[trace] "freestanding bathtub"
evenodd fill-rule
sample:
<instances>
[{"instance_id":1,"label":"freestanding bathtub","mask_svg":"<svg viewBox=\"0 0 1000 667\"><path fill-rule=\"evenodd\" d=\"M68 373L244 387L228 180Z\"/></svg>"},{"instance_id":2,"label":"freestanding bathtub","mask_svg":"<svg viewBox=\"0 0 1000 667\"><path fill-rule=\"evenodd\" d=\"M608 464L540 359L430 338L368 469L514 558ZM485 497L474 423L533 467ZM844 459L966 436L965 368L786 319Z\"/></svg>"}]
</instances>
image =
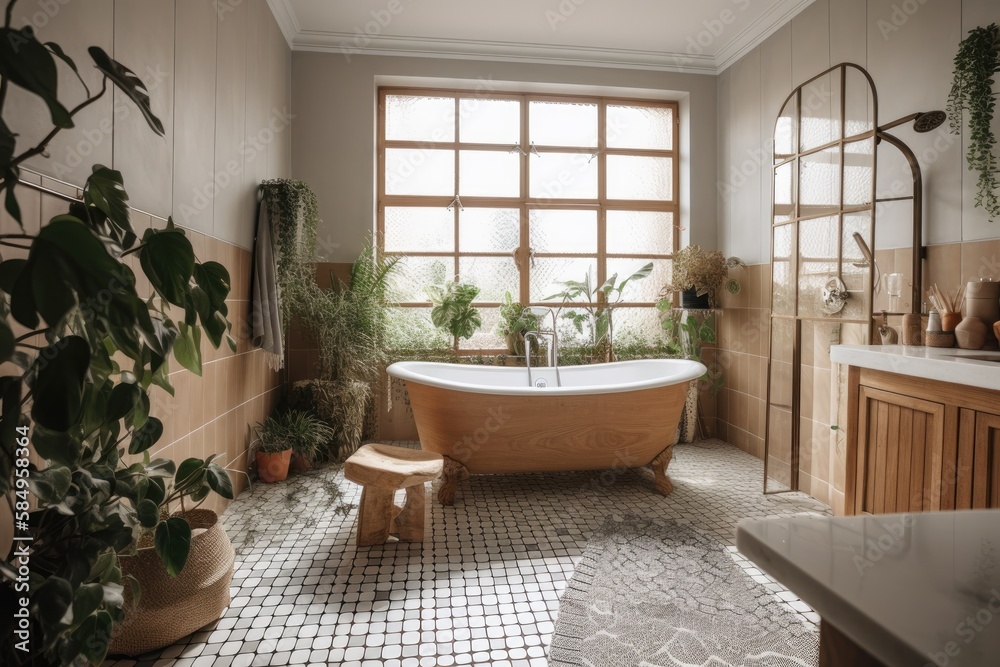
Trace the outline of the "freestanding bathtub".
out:
<instances>
[{"instance_id":1,"label":"freestanding bathtub","mask_svg":"<svg viewBox=\"0 0 1000 667\"><path fill-rule=\"evenodd\" d=\"M452 505L458 484L471 473L500 473L620 469L652 465L656 489L666 496L673 488L665 472L671 458L679 419L691 381L702 376L707 369L697 361L679 360L641 360L559 368L562 386L556 386L555 372L549 367L532 369L532 380L546 387L529 386L527 369L426 362L398 362L388 367L389 376L405 380L422 448L445 456L445 471L438 498L443 504Z\"/></svg>"}]
</instances>

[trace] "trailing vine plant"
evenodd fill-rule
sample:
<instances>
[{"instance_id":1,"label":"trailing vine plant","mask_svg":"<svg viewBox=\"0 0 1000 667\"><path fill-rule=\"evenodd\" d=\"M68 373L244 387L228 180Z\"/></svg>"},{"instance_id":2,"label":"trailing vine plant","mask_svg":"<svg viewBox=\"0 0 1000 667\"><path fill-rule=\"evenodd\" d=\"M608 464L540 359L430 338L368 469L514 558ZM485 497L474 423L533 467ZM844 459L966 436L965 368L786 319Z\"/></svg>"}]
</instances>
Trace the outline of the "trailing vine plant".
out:
<instances>
[{"instance_id":1,"label":"trailing vine plant","mask_svg":"<svg viewBox=\"0 0 1000 667\"><path fill-rule=\"evenodd\" d=\"M997 94L993 91L995 74L1000 71L1000 27L995 23L988 26L974 28L960 44L954 60L953 82L948 101L951 133L959 134L963 126L963 111L969 112L969 145L966 157L969 169L979 172L975 205L984 209L992 219L1000 215L1000 187L997 182L998 160L995 150L996 140L991 127L994 115Z\"/></svg>"},{"instance_id":2,"label":"trailing vine plant","mask_svg":"<svg viewBox=\"0 0 1000 667\"><path fill-rule=\"evenodd\" d=\"M280 291L292 297L303 289L305 285L315 282L313 264L316 260L318 217L318 202L315 194L307 184L299 180L285 179L264 180L259 188L262 205L267 207L268 218L272 226L276 251L277 278ZM291 303L288 298L282 298L282 321L288 323L292 314L290 310Z\"/></svg>"}]
</instances>

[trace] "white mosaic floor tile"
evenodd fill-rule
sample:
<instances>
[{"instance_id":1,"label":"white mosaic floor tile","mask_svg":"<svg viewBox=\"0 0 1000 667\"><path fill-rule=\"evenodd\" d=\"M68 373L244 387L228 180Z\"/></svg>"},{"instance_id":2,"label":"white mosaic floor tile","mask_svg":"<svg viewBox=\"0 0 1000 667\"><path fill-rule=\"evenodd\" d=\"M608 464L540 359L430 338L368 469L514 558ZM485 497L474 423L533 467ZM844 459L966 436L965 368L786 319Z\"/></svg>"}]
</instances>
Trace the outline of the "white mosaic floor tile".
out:
<instances>
[{"instance_id":1,"label":"white mosaic floor tile","mask_svg":"<svg viewBox=\"0 0 1000 667\"><path fill-rule=\"evenodd\" d=\"M800 493L762 496L763 462L719 440L677 446L669 471L675 490L666 498L654 492L649 469L584 472L474 476L462 484L454 507L441 507L429 493L425 542L358 548L354 545L354 525L361 488L345 480L337 467L321 468L274 485L258 484L235 500L222 518L237 552L230 607L221 620L164 650L132 660L107 661L106 665L147 667L164 664L220 667L317 664L350 667L408 667L448 665L543 666L558 612L558 600L593 531L609 516L632 514L691 523L726 544L735 561L800 614L804 623L815 624L817 616L803 603L740 556L733 545L736 524L740 519L803 513L830 514L826 506Z\"/></svg>"}]
</instances>

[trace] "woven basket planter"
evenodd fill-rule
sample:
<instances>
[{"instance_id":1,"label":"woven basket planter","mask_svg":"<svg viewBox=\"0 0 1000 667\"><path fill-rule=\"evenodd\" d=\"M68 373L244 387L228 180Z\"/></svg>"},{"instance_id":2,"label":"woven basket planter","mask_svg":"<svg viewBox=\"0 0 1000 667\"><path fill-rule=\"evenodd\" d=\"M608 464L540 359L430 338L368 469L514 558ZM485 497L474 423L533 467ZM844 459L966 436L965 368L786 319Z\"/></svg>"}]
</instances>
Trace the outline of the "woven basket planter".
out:
<instances>
[{"instance_id":1,"label":"woven basket planter","mask_svg":"<svg viewBox=\"0 0 1000 667\"><path fill-rule=\"evenodd\" d=\"M140 549L138 555L121 557L122 575L133 575L141 584L139 605L133 606L130 586L125 584L125 619L115 627L108 653L133 656L167 646L218 619L230 603L229 587L233 576L235 555L233 547L214 511L201 509L175 514L186 519L192 527L192 540L187 562L177 577L170 577L152 547Z\"/></svg>"}]
</instances>

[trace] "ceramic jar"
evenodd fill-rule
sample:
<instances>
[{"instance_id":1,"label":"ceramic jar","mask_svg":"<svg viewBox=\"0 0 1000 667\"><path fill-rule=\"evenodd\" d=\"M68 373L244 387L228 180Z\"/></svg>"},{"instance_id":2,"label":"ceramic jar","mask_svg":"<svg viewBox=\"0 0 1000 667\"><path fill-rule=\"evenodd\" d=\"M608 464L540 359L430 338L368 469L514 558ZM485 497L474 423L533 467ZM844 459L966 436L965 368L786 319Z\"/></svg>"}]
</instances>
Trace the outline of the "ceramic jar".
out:
<instances>
[{"instance_id":1,"label":"ceramic jar","mask_svg":"<svg viewBox=\"0 0 1000 667\"><path fill-rule=\"evenodd\" d=\"M963 349L977 350L982 348L987 339L987 335L989 330L984 322L979 317L971 316L966 316L955 329L955 335L958 346Z\"/></svg>"},{"instance_id":2,"label":"ceramic jar","mask_svg":"<svg viewBox=\"0 0 1000 667\"><path fill-rule=\"evenodd\" d=\"M986 347L996 349L998 345L997 338L992 335L993 325L1000 320L1000 282L985 280L967 283L965 298L966 296L965 317L973 316L978 318L985 324L988 333L985 341Z\"/></svg>"}]
</instances>

